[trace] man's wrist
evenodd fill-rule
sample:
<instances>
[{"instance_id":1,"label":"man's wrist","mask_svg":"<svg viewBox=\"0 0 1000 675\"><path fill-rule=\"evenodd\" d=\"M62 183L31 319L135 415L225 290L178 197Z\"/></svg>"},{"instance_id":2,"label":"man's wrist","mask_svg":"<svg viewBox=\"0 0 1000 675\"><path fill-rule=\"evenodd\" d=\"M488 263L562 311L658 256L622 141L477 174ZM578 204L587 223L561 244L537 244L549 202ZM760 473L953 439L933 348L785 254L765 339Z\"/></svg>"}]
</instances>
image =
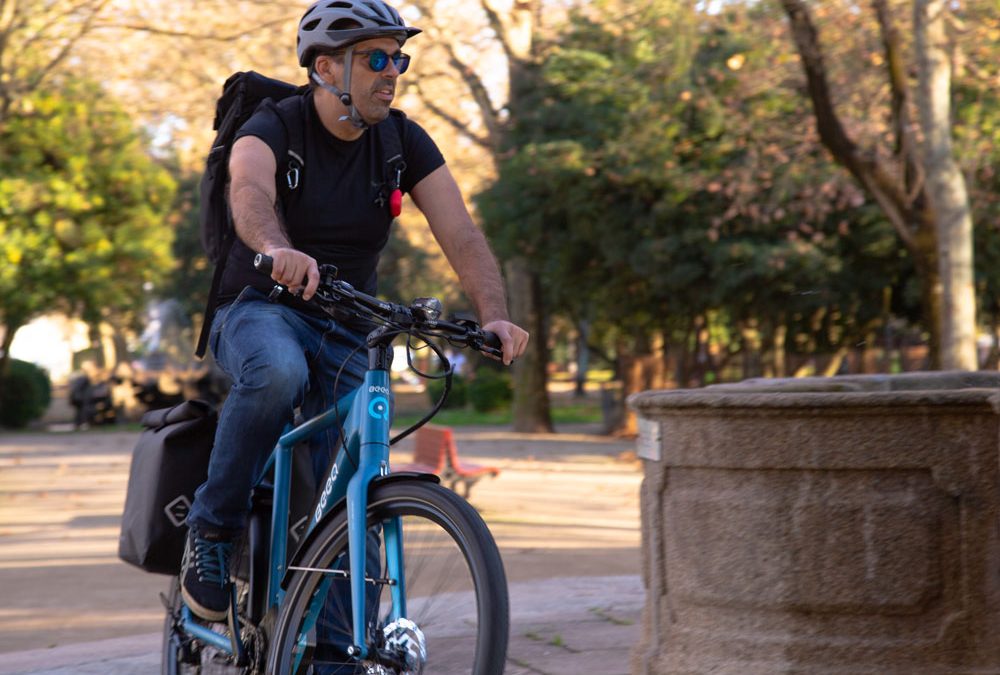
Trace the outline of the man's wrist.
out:
<instances>
[{"instance_id":1,"label":"man's wrist","mask_svg":"<svg viewBox=\"0 0 1000 675\"><path fill-rule=\"evenodd\" d=\"M488 324L500 321L506 322L510 322L509 314L505 311L501 311L499 312L486 312L480 313L481 320L480 321L481 325L488 325Z\"/></svg>"}]
</instances>

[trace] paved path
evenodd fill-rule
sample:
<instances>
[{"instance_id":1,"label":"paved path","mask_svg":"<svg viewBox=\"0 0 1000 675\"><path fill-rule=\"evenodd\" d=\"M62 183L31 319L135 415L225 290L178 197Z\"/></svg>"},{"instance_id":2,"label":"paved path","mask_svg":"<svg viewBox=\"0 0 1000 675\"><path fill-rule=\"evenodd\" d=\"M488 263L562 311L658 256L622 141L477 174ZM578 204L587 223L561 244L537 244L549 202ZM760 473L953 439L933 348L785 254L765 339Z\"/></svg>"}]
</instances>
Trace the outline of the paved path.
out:
<instances>
[{"instance_id":1,"label":"paved path","mask_svg":"<svg viewBox=\"0 0 1000 675\"><path fill-rule=\"evenodd\" d=\"M511 584L511 595L513 624L506 675L628 675L629 649L638 637L638 620L644 596L638 576L615 577L575 577ZM58 647L0 654L0 674L65 675L133 675L159 672L161 633L150 633Z\"/></svg>"},{"instance_id":2,"label":"paved path","mask_svg":"<svg viewBox=\"0 0 1000 675\"><path fill-rule=\"evenodd\" d=\"M536 436L482 429L457 432L462 457L501 466L501 476L476 485L471 501L484 516L501 547L512 589L512 629L507 672L513 675L602 673L612 675L628 673L628 650L636 640L643 595L638 576L638 486L641 477L627 441L582 434ZM119 562L116 555L118 525L134 432L91 432L71 434L0 434L0 642L0 673L157 673L162 612L156 595L166 586L166 577L148 575ZM407 459L408 447L401 443L398 461Z\"/></svg>"}]
</instances>

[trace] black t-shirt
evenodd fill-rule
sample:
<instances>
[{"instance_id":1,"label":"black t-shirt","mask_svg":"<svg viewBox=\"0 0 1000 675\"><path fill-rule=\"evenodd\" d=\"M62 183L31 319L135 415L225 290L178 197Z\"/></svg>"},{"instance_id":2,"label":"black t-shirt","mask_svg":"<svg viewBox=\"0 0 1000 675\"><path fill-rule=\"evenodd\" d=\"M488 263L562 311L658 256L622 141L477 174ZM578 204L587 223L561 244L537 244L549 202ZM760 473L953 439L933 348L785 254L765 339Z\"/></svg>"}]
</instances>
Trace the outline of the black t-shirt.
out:
<instances>
[{"instance_id":1,"label":"black t-shirt","mask_svg":"<svg viewBox=\"0 0 1000 675\"><path fill-rule=\"evenodd\" d=\"M322 125L309 91L302 103L303 117L304 165L299 186L287 196L283 211L285 227L293 246L315 258L321 264L335 264L339 270L339 277L366 293L375 294L377 283L376 268L379 254L387 242L392 219L387 199L379 200L386 174L382 135L395 132L385 126L399 123L392 116L365 131L359 139L352 141L339 140ZM403 121L402 147L406 168L401 177L400 189L406 194L426 176L444 164L444 158L430 136L415 122L405 117ZM232 301L246 285L250 285L266 293L273 287L273 280L252 268L253 252L237 237L226 262L219 297L220 304ZM273 104L263 103L235 137L257 136L270 147L276 158L278 179L283 180L288 166L288 141L285 128ZM292 300L291 304L307 310L306 304Z\"/></svg>"}]
</instances>

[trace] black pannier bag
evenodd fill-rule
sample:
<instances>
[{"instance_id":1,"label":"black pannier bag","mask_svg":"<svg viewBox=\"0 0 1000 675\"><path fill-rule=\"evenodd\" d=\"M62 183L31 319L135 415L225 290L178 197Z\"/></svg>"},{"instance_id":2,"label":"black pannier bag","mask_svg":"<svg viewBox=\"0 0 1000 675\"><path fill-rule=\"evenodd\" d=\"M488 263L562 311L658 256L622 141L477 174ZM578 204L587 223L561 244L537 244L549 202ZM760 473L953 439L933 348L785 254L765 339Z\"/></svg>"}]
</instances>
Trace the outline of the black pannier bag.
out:
<instances>
[{"instance_id":1,"label":"black pannier bag","mask_svg":"<svg viewBox=\"0 0 1000 675\"><path fill-rule=\"evenodd\" d=\"M217 413L211 405L202 400L190 400L170 408L150 411L143 416L141 422L144 428L133 452L119 540L119 558L148 572L172 575L179 574L187 530L185 520L193 500L195 491L205 480L217 422Z\"/></svg>"}]
</instances>

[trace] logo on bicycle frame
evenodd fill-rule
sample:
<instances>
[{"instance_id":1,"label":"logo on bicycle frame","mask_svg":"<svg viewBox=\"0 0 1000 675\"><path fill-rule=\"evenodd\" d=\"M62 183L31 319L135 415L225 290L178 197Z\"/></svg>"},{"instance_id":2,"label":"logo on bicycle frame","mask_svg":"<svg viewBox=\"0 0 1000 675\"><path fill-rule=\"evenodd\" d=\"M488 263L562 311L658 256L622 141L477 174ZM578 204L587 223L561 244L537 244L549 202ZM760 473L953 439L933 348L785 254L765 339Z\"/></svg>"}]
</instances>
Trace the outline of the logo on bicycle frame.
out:
<instances>
[{"instance_id":1,"label":"logo on bicycle frame","mask_svg":"<svg viewBox=\"0 0 1000 675\"><path fill-rule=\"evenodd\" d=\"M373 419L390 420L389 409L389 402L385 397L379 396L371 400L368 409L368 413Z\"/></svg>"},{"instance_id":2,"label":"logo on bicycle frame","mask_svg":"<svg viewBox=\"0 0 1000 675\"><path fill-rule=\"evenodd\" d=\"M339 474L338 464L334 464L331 469L322 493L314 514L314 519L317 524L320 521L328 503L328 499Z\"/></svg>"}]
</instances>

